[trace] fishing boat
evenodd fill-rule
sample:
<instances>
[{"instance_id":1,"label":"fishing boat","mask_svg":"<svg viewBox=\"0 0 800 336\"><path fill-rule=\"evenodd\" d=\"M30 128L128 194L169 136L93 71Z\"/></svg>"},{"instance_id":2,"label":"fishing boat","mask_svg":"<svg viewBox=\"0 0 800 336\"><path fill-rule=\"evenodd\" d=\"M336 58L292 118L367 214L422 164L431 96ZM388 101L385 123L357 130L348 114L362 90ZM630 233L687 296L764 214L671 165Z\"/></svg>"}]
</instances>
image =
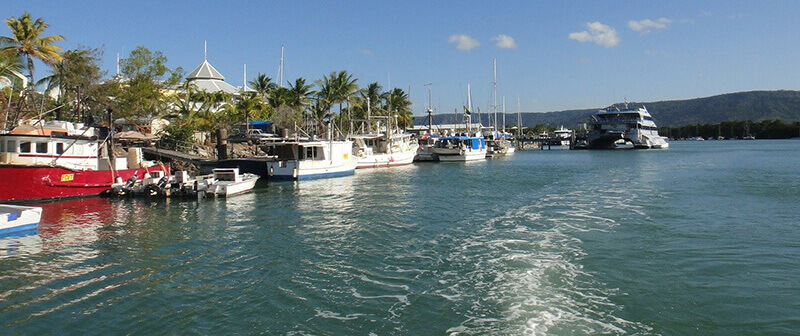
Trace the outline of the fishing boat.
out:
<instances>
[{"instance_id":1,"label":"fishing boat","mask_svg":"<svg viewBox=\"0 0 800 336\"><path fill-rule=\"evenodd\" d=\"M288 179L292 180L341 176L353 174L358 162L352 155L353 142L349 140L331 140L325 141L303 140L298 139L293 141L278 141L267 143L261 147L267 153L271 160L266 162L269 179Z\"/></svg>"},{"instance_id":2,"label":"fishing boat","mask_svg":"<svg viewBox=\"0 0 800 336\"><path fill-rule=\"evenodd\" d=\"M621 108L614 105L601 110L590 117L587 138L588 149L609 149L616 148L618 143L632 144L634 148L646 149L653 148L668 148L669 144L666 139L658 134L658 129L647 109L643 106L637 109L629 108L627 100Z\"/></svg>"},{"instance_id":3,"label":"fishing boat","mask_svg":"<svg viewBox=\"0 0 800 336\"><path fill-rule=\"evenodd\" d=\"M15 205L10 205L0 204L0 235L3 235L30 230L37 228L40 222L42 211L42 207L35 207Z\"/></svg>"},{"instance_id":4,"label":"fishing boat","mask_svg":"<svg viewBox=\"0 0 800 336\"><path fill-rule=\"evenodd\" d=\"M416 140L412 138L411 134L405 133L398 128L391 126L397 122L392 122L392 118L384 116L369 117L369 107L368 110L368 119L362 120L361 133L352 135L348 138L353 141L353 148L352 153L357 162L356 169L388 167L407 165L412 163L417 152L417 144ZM379 132L375 133L371 133L373 124ZM383 120L386 120L385 125L381 125Z\"/></svg>"},{"instance_id":5,"label":"fishing boat","mask_svg":"<svg viewBox=\"0 0 800 336\"><path fill-rule=\"evenodd\" d=\"M15 201L98 195L110 189L114 182L127 180L133 176L142 177L147 173L162 171L168 175L168 167L159 163L143 160L141 150L137 148L131 148L127 152L113 146L110 135L101 136L98 129L81 124L62 121L44 121L38 120L15 127L10 133L0 134L0 182L0 201Z\"/></svg>"},{"instance_id":6,"label":"fishing boat","mask_svg":"<svg viewBox=\"0 0 800 336\"><path fill-rule=\"evenodd\" d=\"M362 134L351 136L353 143L353 154L357 161L356 169L370 168L389 167L405 165L411 164L417 154L417 144L410 134L389 132L388 134Z\"/></svg>"},{"instance_id":7,"label":"fishing boat","mask_svg":"<svg viewBox=\"0 0 800 336\"><path fill-rule=\"evenodd\" d=\"M465 133L452 136L441 137L430 151L438 157L439 161L447 162L470 161L482 160L486 158L487 148L485 139L481 136L470 136Z\"/></svg>"},{"instance_id":8,"label":"fishing boat","mask_svg":"<svg viewBox=\"0 0 800 336\"><path fill-rule=\"evenodd\" d=\"M513 154L515 150L512 143L509 139L509 135L505 133L496 131L491 131L484 134L484 140L485 140L487 149L486 154L487 157L493 157L497 156Z\"/></svg>"},{"instance_id":9,"label":"fishing boat","mask_svg":"<svg viewBox=\"0 0 800 336\"><path fill-rule=\"evenodd\" d=\"M413 160L414 162L427 161L437 161L438 159L436 155L432 151L432 149L439 140L439 136L435 135L428 134L424 134L417 140L418 146Z\"/></svg>"}]
</instances>

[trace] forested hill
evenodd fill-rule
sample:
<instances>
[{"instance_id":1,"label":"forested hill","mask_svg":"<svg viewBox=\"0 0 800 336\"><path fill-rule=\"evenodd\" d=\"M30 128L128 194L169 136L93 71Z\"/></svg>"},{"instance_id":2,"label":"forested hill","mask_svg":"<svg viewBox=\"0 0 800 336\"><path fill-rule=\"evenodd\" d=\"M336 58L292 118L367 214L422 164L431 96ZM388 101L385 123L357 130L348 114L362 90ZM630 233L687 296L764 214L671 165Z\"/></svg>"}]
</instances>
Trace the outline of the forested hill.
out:
<instances>
[{"instance_id":1,"label":"forested hill","mask_svg":"<svg viewBox=\"0 0 800 336\"><path fill-rule=\"evenodd\" d=\"M645 105L659 126L678 126L694 124L712 124L727 121L743 121L780 120L790 122L800 120L800 91L782 91L756 91L733 93L695 99L651 102L628 102L632 106ZM586 120L601 107L591 109L562 111L542 113L522 113L523 126L529 127L539 124L546 124L554 127L560 125L571 127ZM440 124L453 123L455 118L454 114L434 114L434 124ZM511 125L516 124L517 115L509 113L506 118L506 124ZM414 124L427 124L427 117L416 117ZM488 116L484 113L481 117L484 125L488 124Z\"/></svg>"}]
</instances>

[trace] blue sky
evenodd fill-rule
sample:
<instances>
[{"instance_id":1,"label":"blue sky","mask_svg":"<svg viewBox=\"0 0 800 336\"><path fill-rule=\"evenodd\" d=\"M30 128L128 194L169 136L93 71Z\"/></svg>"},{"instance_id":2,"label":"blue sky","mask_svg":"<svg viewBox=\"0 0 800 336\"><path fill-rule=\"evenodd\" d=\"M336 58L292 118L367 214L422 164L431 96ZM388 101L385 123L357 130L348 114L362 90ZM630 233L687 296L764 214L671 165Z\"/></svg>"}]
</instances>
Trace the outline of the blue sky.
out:
<instances>
[{"instance_id":1,"label":"blue sky","mask_svg":"<svg viewBox=\"0 0 800 336\"><path fill-rule=\"evenodd\" d=\"M170 67L182 66L188 73L203 61L203 42L208 40L208 59L234 86L242 85L242 65L247 64L249 80L259 72L277 78L281 44L285 46L285 80L303 77L313 81L332 71L346 70L354 74L362 87L373 81L411 91L415 115L422 115L428 102L426 83L432 83L434 107L438 113L448 113L466 103L466 85L471 84L473 104L486 112L492 100L492 59L497 58L498 95L507 97L507 111L516 111L519 94L522 111L543 112L569 109L602 107L621 100L642 101L685 99L746 90L800 90L800 1L511 1L496 3L472 1L257 1L16 1L4 4L3 18L21 15L24 10L51 23L48 34L63 34L67 40L60 44L68 49L83 45L104 48L104 69L114 73L116 53L124 56L139 44L166 54ZM0 35L11 34L3 25Z\"/></svg>"}]
</instances>

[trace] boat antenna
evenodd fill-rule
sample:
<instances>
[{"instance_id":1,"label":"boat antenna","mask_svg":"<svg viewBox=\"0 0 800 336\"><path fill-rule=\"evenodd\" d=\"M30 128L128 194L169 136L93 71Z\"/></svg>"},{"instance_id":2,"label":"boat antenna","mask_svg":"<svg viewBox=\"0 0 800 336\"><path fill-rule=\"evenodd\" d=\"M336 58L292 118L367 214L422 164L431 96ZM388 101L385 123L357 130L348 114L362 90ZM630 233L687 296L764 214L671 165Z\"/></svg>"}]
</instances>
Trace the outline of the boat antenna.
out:
<instances>
[{"instance_id":1,"label":"boat antenna","mask_svg":"<svg viewBox=\"0 0 800 336\"><path fill-rule=\"evenodd\" d=\"M518 138L521 138L522 127L521 112L520 96L518 93L517 97L518 105L517 121L518 131Z\"/></svg>"}]
</instances>

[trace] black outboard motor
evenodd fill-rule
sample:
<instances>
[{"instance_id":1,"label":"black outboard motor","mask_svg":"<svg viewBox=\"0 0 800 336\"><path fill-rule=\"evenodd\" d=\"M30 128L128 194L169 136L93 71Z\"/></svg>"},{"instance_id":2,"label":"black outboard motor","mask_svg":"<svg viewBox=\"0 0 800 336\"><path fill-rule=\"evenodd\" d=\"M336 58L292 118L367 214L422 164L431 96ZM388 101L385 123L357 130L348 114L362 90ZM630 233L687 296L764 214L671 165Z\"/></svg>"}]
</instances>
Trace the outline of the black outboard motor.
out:
<instances>
[{"instance_id":1,"label":"black outboard motor","mask_svg":"<svg viewBox=\"0 0 800 336\"><path fill-rule=\"evenodd\" d=\"M135 171L131 177L127 180L124 186L125 189L129 189L133 187L137 181L138 179L137 175L138 171Z\"/></svg>"}]
</instances>

